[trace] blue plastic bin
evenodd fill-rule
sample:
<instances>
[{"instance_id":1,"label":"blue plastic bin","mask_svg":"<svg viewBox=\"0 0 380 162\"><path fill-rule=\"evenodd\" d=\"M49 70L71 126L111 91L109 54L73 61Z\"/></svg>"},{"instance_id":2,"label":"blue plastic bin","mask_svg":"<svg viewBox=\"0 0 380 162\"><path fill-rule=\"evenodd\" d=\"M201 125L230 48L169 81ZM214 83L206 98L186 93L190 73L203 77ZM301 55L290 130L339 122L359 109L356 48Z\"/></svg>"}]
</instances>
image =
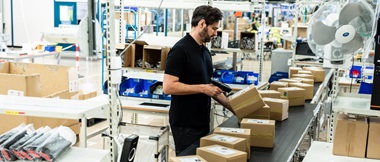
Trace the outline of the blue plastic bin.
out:
<instances>
[{"instance_id":1,"label":"blue plastic bin","mask_svg":"<svg viewBox=\"0 0 380 162\"><path fill-rule=\"evenodd\" d=\"M254 73L252 72L238 71L237 73L236 71L233 81L234 84L246 84L247 75L250 73Z\"/></svg>"},{"instance_id":2,"label":"blue plastic bin","mask_svg":"<svg viewBox=\"0 0 380 162\"><path fill-rule=\"evenodd\" d=\"M257 73L248 73L246 76L246 84L251 85L249 84L253 84L257 86L259 82L259 74Z\"/></svg>"},{"instance_id":3,"label":"blue plastic bin","mask_svg":"<svg viewBox=\"0 0 380 162\"><path fill-rule=\"evenodd\" d=\"M164 99L164 94L153 94L154 90L158 87L156 86L160 86L161 85L162 87L162 82L156 82L150 86L150 90L151 98L154 99Z\"/></svg>"},{"instance_id":4,"label":"blue plastic bin","mask_svg":"<svg viewBox=\"0 0 380 162\"><path fill-rule=\"evenodd\" d=\"M220 81L224 83L228 83L232 84L234 80L235 76L235 73L237 72L233 71L225 71L224 73L223 71Z\"/></svg>"},{"instance_id":5,"label":"blue plastic bin","mask_svg":"<svg viewBox=\"0 0 380 162\"><path fill-rule=\"evenodd\" d=\"M361 78L362 76L362 66L357 66L355 65L351 67L349 75L350 78Z\"/></svg>"},{"instance_id":6,"label":"blue plastic bin","mask_svg":"<svg viewBox=\"0 0 380 162\"><path fill-rule=\"evenodd\" d=\"M358 93L363 94L372 94L372 83L361 82L360 87Z\"/></svg>"},{"instance_id":7,"label":"blue plastic bin","mask_svg":"<svg viewBox=\"0 0 380 162\"><path fill-rule=\"evenodd\" d=\"M136 86L140 83L140 79L128 78L130 79L123 80L121 84L120 83L120 88L119 95L122 96L130 96L135 93L136 93ZM129 93L125 93L126 89L129 89L132 88L134 89L133 92Z\"/></svg>"},{"instance_id":8,"label":"blue plastic bin","mask_svg":"<svg viewBox=\"0 0 380 162\"><path fill-rule=\"evenodd\" d=\"M146 80L140 79L140 81L135 87L135 91L136 92L127 94L128 96L135 97L147 98L151 98L150 87L150 86L156 82L155 80ZM146 91L146 94L140 94L145 91Z\"/></svg>"}]
</instances>

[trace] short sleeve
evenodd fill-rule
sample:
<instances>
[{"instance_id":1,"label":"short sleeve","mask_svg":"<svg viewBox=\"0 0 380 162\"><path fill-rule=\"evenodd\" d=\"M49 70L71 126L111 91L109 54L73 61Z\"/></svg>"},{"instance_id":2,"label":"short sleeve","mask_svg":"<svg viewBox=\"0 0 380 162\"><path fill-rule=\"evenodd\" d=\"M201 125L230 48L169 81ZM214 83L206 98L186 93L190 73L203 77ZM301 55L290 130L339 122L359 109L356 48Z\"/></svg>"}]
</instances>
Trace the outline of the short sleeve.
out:
<instances>
[{"instance_id":1,"label":"short sleeve","mask_svg":"<svg viewBox=\"0 0 380 162\"><path fill-rule=\"evenodd\" d=\"M184 49L178 46L175 46L169 51L166 63L165 74L167 74L175 76L180 77L181 74L184 68L186 61L186 54Z\"/></svg>"}]
</instances>

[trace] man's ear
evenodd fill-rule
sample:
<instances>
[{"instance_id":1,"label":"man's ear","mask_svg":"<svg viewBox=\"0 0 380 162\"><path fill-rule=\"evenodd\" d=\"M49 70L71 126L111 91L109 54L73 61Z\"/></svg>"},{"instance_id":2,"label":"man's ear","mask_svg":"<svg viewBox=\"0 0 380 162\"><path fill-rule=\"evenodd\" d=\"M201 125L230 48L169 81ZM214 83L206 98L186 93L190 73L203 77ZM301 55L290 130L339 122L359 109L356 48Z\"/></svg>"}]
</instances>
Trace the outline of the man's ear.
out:
<instances>
[{"instance_id":1,"label":"man's ear","mask_svg":"<svg viewBox=\"0 0 380 162\"><path fill-rule=\"evenodd\" d=\"M202 19L198 22L198 27L199 25L202 29L206 24L206 23L204 19Z\"/></svg>"}]
</instances>

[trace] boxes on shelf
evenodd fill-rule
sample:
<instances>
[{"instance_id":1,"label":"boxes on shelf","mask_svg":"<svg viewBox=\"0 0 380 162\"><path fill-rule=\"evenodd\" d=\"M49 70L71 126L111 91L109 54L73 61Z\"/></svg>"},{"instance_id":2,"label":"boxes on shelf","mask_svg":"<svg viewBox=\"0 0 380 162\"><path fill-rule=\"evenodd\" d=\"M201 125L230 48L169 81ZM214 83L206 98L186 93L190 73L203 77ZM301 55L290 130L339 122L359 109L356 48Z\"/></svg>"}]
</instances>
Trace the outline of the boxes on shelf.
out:
<instances>
[{"instance_id":1,"label":"boxes on shelf","mask_svg":"<svg viewBox=\"0 0 380 162\"><path fill-rule=\"evenodd\" d=\"M156 69L165 70L167 56L170 49L169 47L156 46L150 45L145 45L143 51L143 68L152 69Z\"/></svg>"},{"instance_id":2,"label":"boxes on shelf","mask_svg":"<svg viewBox=\"0 0 380 162\"><path fill-rule=\"evenodd\" d=\"M368 125L366 117L351 118L347 115L343 114L339 114L337 118L336 123L334 138L333 145L333 154L336 155L356 157L364 158L365 156L367 140L368 130Z\"/></svg>"},{"instance_id":3,"label":"boxes on shelf","mask_svg":"<svg viewBox=\"0 0 380 162\"><path fill-rule=\"evenodd\" d=\"M244 89L237 92L233 95L229 97L230 104L236 116L240 119L246 116L263 107L265 104L262 99L255 86L253 85L248 86L250 87L244 88Z\"/></svg>"},{"instance_id":4,"label":"boxes on shelf","mask_svg":"<svg viewBox=\"0 0 380 162\"><path fill-rule=\"evenodd\" d=\"M294 74L290 77L294 78L292 77L297 78L303 78L310 79L314 79L314 76L310 74Z\"/></svg>"},{"instance_id":5,"label":"boxes on shelf","mask_svg":"<svg viewBox=\"0 0 380 162\"><path fill-rule=\"evenodd\" d=\"M314 85L314 79L300 78L292 78L290 79L302 81L300 82L302 83Z\"/></svg>"},{"instance_id":6,"label":"boxes on shelf","mask_svg":"<svg viewBox=\"0 0 380 162\"><path fill-rule=\"evenodd\" d=\"M276 90L277 92L278 88L281 88L288 87L288 83L286 82L281 82L275 81L271 83L270 86L269 90Z\"/></svg>"},{"instance_id":7,"label":"boxes on shelf","mask_svg":"<svg viewBox=\"0 0 380 162\"><path fill-rule=\"evenodd\" d=\"M264 102L270 107L270 118L271 120L282 121L288 118L289 101L284 99L268 98L263 98Z\"/></svg>"},{"instance_id":8,"label":"boxes on shelf","mask_svg":"<svg viewBox=\"0 0 380 162\"><path fill-rule=\"evenodd\" d=\"M148 80L140 79L131 78L124 80L120 85L120 95L123 96L137 97L146 98L150 98L151 96L150 90L150 86L156 82L155 80Z\"/></svg>"},{"instance_id":9,"label":"boxes on shelf","mask_svg":"<svg viewBox=\"0 0 380 162\"><path fill-rule=\"evenodd\" d=\"M247 50L253 50L255 49L256 33L246 32L240 32L240 49Z\"/></svg>"},{"instance_id":10,"label":"boxes on shelf","mask_svg":"<svg viewBox=\"0 0 380 162\"><path fill-rule=\"evenodd\" d=\"M137 45L133 44L124 52L124 60L123 67L135 67L135 46ZM125 48L126 47L130 44L125 44Z\"/></svg>"},{"instance_id":11,"label":"boxes on shelf","mask_svg":"<svg viewBox=\"0 0 380 162\"><path fill-rule=\"evenodd\" d=\"M134 44L135 46L134 51L135 49L134 54L135 54L134 58L133 62L134 60L134 67L141 67L142 69L143 65L143 53L144 49L143 51L145 45L148 45L147 42L140 40L136 40Z\"/></svg>"},{"instance_id":12,"label":"boxes on shelf","mask_svg":"<svg viewBox=\"0 0 380 162\"><path fill-rule=\"evenodd\" d=\"M314 77L314 81L317 82L323 82L325 78L325 70L323 68L319 67L303 67L303 70L306 70L311 71L311 72Z\"/></svg>"},{"instance_id":13,"label":"boxes on shelf","mask_svg":"<svg viewBox=\"0 0 380 162\"><path fill-rule=\"evenodd\" d=\"M258 91L262 98L266 98L264 97L271 98L280 98L280 92L279 92L275 90L260 90Z\"/></svg>"},{"instance_id":14,"label":"boxes on shelf","mask_svg":"<svg viewBox=\"0 0 380 162\"><path fill-rule=\"evenodd\" d=\"M380 133L380 118L378 117L370 117L369 119L369 123L368 140L367 151L366 156L367 158L380 159L380 153L379 155L380 145L380 137L379 139Z\"/></svg>"},{"instance_id":15,"label":"boxes on shelf","mask_svg":"<svg viewBox=\"0 0 380 162\"><path fill-rule=\"evenodd\" d=\"M170 157L170 158L169 162L208 162L201 157L197 155L189 155L191 156L186 156L174 157Z\"/></svg>"},{"instance_id":16,"label":"boxes on shelf","mask_svg":"<svg viewBox=\"0 0 380 162\"><path fill-rule=\"evenodd\" d=\"M210 44L211 42L211 48L228 48L228 43L229 33L221 31L217 31L217 35L211 39Z\"/></svg>"},{"instance_id":17,"label":"boxes on shelf","mask_svg":"<svg viewBox=\"0 0 380 162\"><path fill-rule=\"evenodd\" d=\"M305 100L311 100L313 98L314 94L314 85L302 83L289 83L289 87L297 87L305 89Z\"/></svg>"},{"instance_id":18,"label":"boxes on shelf","mask_svg":"<svg viewBox=\"0 0 380 162\"><path fill-rule=\"evenodd\" d=\"M218 127L214 129L214 133L219 134L221 134L235 137L244 138L246 141L246 145L247 159L251 158L250 157L250 135L251 131L250 129L236 128L220 127Z\"/></svg>"},{"instance_id":19,"label":"boxes on shelf","mask_svg":"<svg viewBox=\"0 0 380 162\"><path fill-rule=\"evenodd\" d=\"M212 146L201 147L197 148L196 153L198 155L205 159L206 161L211 162L246 162L247 160L247 153L242 151L226 147L218 145L210 145Z\"/></svg>"},{"instance_id":20,"label":"boxes on shelf","mask_svg":"<svg viewBox=\"0 0 380 162\"><path fill-rule=\"evenodd\" d=\"M246 116L245 117L245 118L258 119L265 119L269 120L270 118L270 112L271 110L269 106L267 105L266 104L263 108L259 109L252 113Z\"/></svg>"},{"instance_id":21,"label":"boxes on shelf","mask_svg":"<svg viewBox=\"0 0 380 162\"><path fill-rule=\"evenodd\" d=\"M230 136L226 135L216 134L212 134L201 138L200 141L200 147L208 146L213 145L218 145L227 147L246 152L247 148L247 140L244 138Z\"/></svg>"},{"instance_id":22,"label":"boxes on shelf","mask_svg":"<svg viewBox=\"0 0 380 162\"><path fill-rule=\"evenodd\" d=\"M260 147L272 148L274 147L275 137L275 121L273 120L264 120L252 119L244 118L241 123L241 128L246 128L251 130L251 146Z\"/></svg>"},{"instance_id":23,"label":"boxes on shelf","mask_svg":"<svg viewBox=\"0 0 380 162\"><path fill-rule=\"evenodd\" d=\"M292 76L294 74L298 74L299 71L303 69L300 67L289 67L289 76Z\"/></svg>"}]
</instances>

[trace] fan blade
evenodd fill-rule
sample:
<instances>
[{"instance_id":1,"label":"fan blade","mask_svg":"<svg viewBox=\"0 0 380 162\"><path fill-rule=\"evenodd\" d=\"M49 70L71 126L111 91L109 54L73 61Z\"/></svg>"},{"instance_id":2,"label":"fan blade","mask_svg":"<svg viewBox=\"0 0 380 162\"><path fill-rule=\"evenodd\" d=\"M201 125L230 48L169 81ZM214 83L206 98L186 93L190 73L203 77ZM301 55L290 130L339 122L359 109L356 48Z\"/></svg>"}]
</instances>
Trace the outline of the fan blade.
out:
<instances>
[{"instance_id":1,"label":"fan blade","mask_svg":"<svg viewBox=\"0 0 380 162\"><path fill-rule=\"evenodd\" d=\"M357 17L362 15L364 11L363 7L358 3L349 3L343 7L339 15L339 25L345 25L349 23L352 20Z\"/></svg>"},{"instance_id":2,"label":"fan blade","mask_svg":"<svg viewBox=\"0 0 380 162\"><path fill-rule=\"evenodd\" d=\"M355 33L355 36L350 42L346 43L343 44L341 49L340 50L342 54L351 54L360 48L363 47L364 43L363 42L363 38L357 33Z\"/></svg>"},{"instance_id":3,"label":"fan blade","mask_svg":"<svg viewBox=\"0 0 380 162\"><path fill-rule=\"evenodd\" d=\"M315 43L319 45L325 45L331 42L335 39L335 35L336 29L335 27L331 27L326 25L320 21L316 21L312 26L312 36Z\"/></svg>"}]
</instances>

